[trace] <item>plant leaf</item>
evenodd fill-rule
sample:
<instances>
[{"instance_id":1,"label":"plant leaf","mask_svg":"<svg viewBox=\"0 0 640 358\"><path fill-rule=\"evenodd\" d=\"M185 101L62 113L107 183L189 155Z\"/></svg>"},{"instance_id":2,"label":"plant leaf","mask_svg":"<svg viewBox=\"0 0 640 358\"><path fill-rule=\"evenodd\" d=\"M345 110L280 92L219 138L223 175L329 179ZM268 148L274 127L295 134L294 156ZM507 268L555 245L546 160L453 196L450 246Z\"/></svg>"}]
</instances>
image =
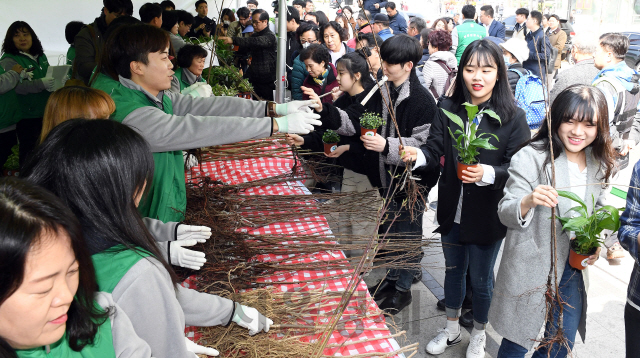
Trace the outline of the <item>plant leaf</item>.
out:
<instances>
[{"instance_id":1,"label":"plant leaf","mask_svg":"<svg viewBox=\"0 0 640 358\"><path fill-rule=\"evenodd\" d=\"M469 121L471 121L474 119L478 112L479 111L478 106L466 102L462 104L465 106L465 107Z\"/></svg>"},{"instance_id":2,"label":"plant leaf","mask_svg":"<svg viewBox=\"0 0 640 358\"><path fill-rule=\"evenodd\" d=\"M580 216L572 218L566 221L566 222L563 226L563 230L573 231L577 233L580 233L584 231L586 225L589 224L589 220L587 218Z\"/></svg>"},{"instance_id":3,"label":"plant leaf","mask_svg":"<svg viewBox=\"0 0 640 358\"><path fill-rule=\"evenodd\" d=\"M586 213L588 209L586 205L582 199L577 195L572 192L569 191L557 190L557 192L559 196L567 198L574 201L578 203L584 208L584 209Z\"/></svg>"},{"instance_id":4,"label":"plant leaf","mask_svg":"<svg viewBox=\"0 0 640 358\"><path fill-rule=\"evenodd\" d=\"M588 215L585 209L581 206L576 206L574 207L569 209L568 211L574 211L585 217L589 216Z\"/></svg>"},{"instance_id":5,"label":"plant leaf","mask_svg":"<svg viewBox=\"0 0 640 358\"><path fill-rule=\"evenodd\" d=\"M442 109L442 110L448 118L462 129L464 129L464 125L462 120L459 116L448 111L444 109Z\"/></svg>"},{"instance_id":6,"label":"plant leaf","mask_svg":"<svg viewBox=\"0 0 640 358\"><path fill-rule=\"evenodd\" d=\"M501 120L499 116L493 110L489 109L486 109L481 112L484 113L485 113L491 117L495 119L501 124Z\"/></svg>"}]
</instances>

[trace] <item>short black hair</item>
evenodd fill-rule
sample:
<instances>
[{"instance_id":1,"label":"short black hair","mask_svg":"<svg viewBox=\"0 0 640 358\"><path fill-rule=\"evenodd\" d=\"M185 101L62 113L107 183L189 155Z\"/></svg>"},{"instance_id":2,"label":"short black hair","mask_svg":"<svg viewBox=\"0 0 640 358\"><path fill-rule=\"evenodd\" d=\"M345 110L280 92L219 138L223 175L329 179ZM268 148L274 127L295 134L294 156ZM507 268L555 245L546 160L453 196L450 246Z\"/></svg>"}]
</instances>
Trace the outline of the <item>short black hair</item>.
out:
<instances>
[{"instance_id":1,"label":"short black hair","mask_svg":"<svg viewBox=\"0 0 640 358\"><path fill-rule=\"evenodd\" d=\"M386 6L385 4L385 9L389 9L394 10L396 9L396 4L393 2L387 2Z\"/></svg>"},{"instance_id":2,"label":"short black hair","mask_svg":"<svg viewBox=\"0 0 640 358\"><path fill-rule=\"evenodd\" d=\"M316 34L316 39L319 39L319 28L316 24L307 22L302 22L301 24L296 31L297 36L298 34L298 38L303 34L308 31L312 31Z\"/></svg>"},{"instance_id":3,"label":"short black hair","mask_svg":"<svg viewBox=\"0 0 640 358\"><path fill-rule=\"evenodd\" d=\"M314 14L318 23L319 26L322 26L329 23L329 19L323 11L315 11Z\"/></svg>"},{"instance_id":4,"label":"short black hair","mask_svg":"<svg viewBox=\"0 0 640 358\"><path fill-rule=\"evenodd\" d=\"M403 34L398 34L389 38L383 42L380 48L380 53L381 59L389 64L399 64L403 65L408 62L412 62L414 66L421 60L423 52L418 40L414 37Z\"/></svg>"},{"instance_id":5,"label":"short black hair","mask_svg":"<svg viewBox=\"0 0 640 358\"><path fill-rule=\"evenodd\" d=\"M524 15L526 17L530 16L529 15L529 10L525 8L520 8L515 11L516 16L517 15Z\"/></svg>"},{"instance_id":6,"label":"short black hair","mask_svg":"<svg viewBox=\"0 0 640 358\"><path fill-rule=\"evenodd\" d=\"M168 9L166 8L172 8L174 11L176 7L175 5L172 1L168 0L165 0L160 3L161 8L164 10Z\"/></svg>"},{"instance_id":7,"label":"short black hair","mask_svg":"<svg viewBox=\"0 0 640 358\"><path fill-rule=\"evenodd\" d=\"M122 13L129 16L133 15L133 5L131 0L103 0L103 5L109 12Z\"/></svg>"},{"instance_id":8,"label":"short black hair","mask_svg":"<svg viewBox=\"0 0 640 358\"><path fill-rule=\"evenodd\" d=\"M427 26L425 20L419 17L415 16L410 20L409 25L410 28L415 28L420 34Z\"/></svg>"},{"instance_id":9,"label":"short black hair","mask_svg":"<svg viewBox=\"0 0 640 358\"><path fill-rule=\"evenodd\" d=\"M251 17L251 10L246 7L242 7L237 10L236 14L238 18L241 17L246 18L244 19Z\"/></svg>"},{"instance_id":10,"label":"short black hair","mask_svg":"<svg viewBox=\"0 0 640 358\"><path fill-rule=\"evenodd\" d=\"M421 38L422 42L422 48L428 50L428 48L429 42L428 37L431 31L435 31L434 30L429 28L424 28L420 33Z\"/></svg>"},{"instance_id":11,"label":"short black hair","mask_svg":"<svg viewBox=\"0 0 640 358\"><path fill-rule=\"evenodd\" d=\"M193 59L198 58L206 58L208 54L206 50L202 47L198 45L184 45L179 51L177 57L177 63L179 67L183 68L187 68L191 66Z\"/></svg>"},{"instance_id":12,"label":"short black hair","mask_svg":"<svg viewBox=\"0 0 640 358\"><path fill-rule=\"evenodd\" d=\"M257 9L253 11L251 15L252 17L257 14L259 15L259 20L262 21L269 20L269 15L265 10L261 9Z\"/></svg>"},{"instance_id":13,"label":"short black hair","mask_svg":"<svg viewBox=\"0 0 640 358\"><path fill-rule=\"evenodd\" d=\"M302 0L294 0L292 4L293 5L295 6L296 5L303 7L305 7L306 3L306 1Z\"/></svg>"},{"instance_id":14,"label":"short black hair","mask_svg":"<svg viewBox=\"0 0 640 358\"><path fill-rule=\"evenodd\" d=\"M252 5L258 6L259 4L257 0L247 0L247 5L250 4L254 4Z\"/></svg>"},{"instance_id":15,"label":"short black hair","mask_svg":"<svg viewBox=\"0 0 640 358\"><path fill-rule=\"evenodd\" d=\"M372 48L372 47L381 46L384 41L382 39L379 35L372 33L374 32L370 32L368 33L358 33L357 36L357 40L358 42L362 41L366 41L367 43L367 47Z\"/></svg>"},{"instance_id":16,"label":"short black hair","mask_svg":"<svg viewBox=\"0 0 640 358\"><path fill-rule=\"evenodd\" d=\"M461 11L462 15L465 19L473 19L476 14L476 10L475 6L471 5L464 5Z\"/></svg>"},{"instance_id":17,"label":"short black hair","mask_svg":"<svg viewBox=\"0 0 640 358\"><path fill-rule=\"evenodd\" d=\"M542 16L543 16L541 12L534 10L530 12L530 17L531 17L536 20L538 26L542 24Z\"/></svg>"},{"instance_id":18,"label":"short black hair","mask_svg":"<svg viewBox=\"0 0 640 358\"><path fill-rule=\"evenodd\" d=\"M480 8L481 11L484 11L484 13L486 16L490 16L492 19L494 16L494 10L492 6L490 5L485 5Z\"/></svg>"},{"instance_id":19,"label":"short black hair","mask_svg":"<svg viewBox=\"0 0 640 358\"><path fill-rule=\"evenodd\" d=\"M305 60L310 59L316 63L321 64L319 63L324 62L325 66L331 65L331 56L328 49L324 45L318 44L311 44L310 46L304 49L300 53L300 61L304 62Z\"/></svg>"},{"instance_id":20,"label":"short black hair","mask_svg":"<svg viewBox=\"0 0 640 358\"><path fill-rule=\"evenodd\" d=\"M289 22L292 20L296 20L294 21L298 24L300 24L300 19L299 12L292 6L287 6L287 22Z\"/></svg>"},{"instance_id":21,"label":"short black hair","mask_svg":"<svg viewBox=\"0 0 640 358\"><path fill-rule=\"evenodd\" d=\"M11 24L7 31L6 36L2 45L2 54L7 54L18 55L20 51L17 48L13 40L13 36L19 31L24 32L30 32L32 39L32 45L29 51L30 54L34 56L39 56L45 54L41 43L39 39L32 28L29 24L23 21L16 21Z\"/></svg>"},{"instance_id":22,"label":"short black hair","mask_svg":"<svg viewBox=\"0 0 640 358\"><path fill-rule=\"evenodd\" d=\"M147 23L151 22L154 18L161 17L163 12L162 7L156 4L152 3L144 3L139 10L140 19L143 23Z\"/></svg>"},{"instance_id":23,"label":"short black hair","mask_svg":"<svg viewBox=\"0 0 640 358\"><path fill-rule=\"evenodd\" d=\"M559 24L560 22L560 17L558 15L554 14L552 14L548 19L549 21L551 17L554 17L558 22Z\"/></svg>"},{"instance_id":24,"label":"short black hair","mask_svg":"<svg viewBox=\"0 0 640 358\"><path fill-rule=\"evenodd\" d=\"M203 3L208 5L207 1L205 0L199 0L195 2L195 8L197 9L199 5L203 4Z\"/></svg>"},{"instance_id":25,"label":"short black hair","mask_svg":"<svg viewBox=\"0 0 640 358\"><path fill-rule=\"evenodd\" d=\"M66 25L65 30L65 38L66 40L70 45L74 43L75 39L75 37L85 25L83 22L77 21L71 21Z\"/></svg>"},{"instance_id":26,"label":"short black hair","mask_svg":"<svg viewBox=\"0 0 640 358\"><path fill-rule=\"evenodd\" d=\"M192 14L185 10L176 10L178 17L178 23L183 21L185 25L192 25L194 22L194 17Z\"/></svg>"},{"instance_id":27,"label":"short black hair","mask_svg":"<svg viewBox=\"0 0 640 358\"><path fill-rule=\"evenodd\" d=\"M162 19L163 19L162 23L161 28L169 32L170 32L173 27L178 23L178 11L164 10L162 14Z\"/></svg>"},{"instance_id":28,"label":"short black hair","mask_svg":"<svg viewBox=\"0 0 640 358\"><path fill-rule=\"evenodd\" d=\"M630 43L628 37L620 33L606 33L601 35L599 39L600 46L613 53L617 59L624 59L629 47Z\"/></svg>"}]
</instances>

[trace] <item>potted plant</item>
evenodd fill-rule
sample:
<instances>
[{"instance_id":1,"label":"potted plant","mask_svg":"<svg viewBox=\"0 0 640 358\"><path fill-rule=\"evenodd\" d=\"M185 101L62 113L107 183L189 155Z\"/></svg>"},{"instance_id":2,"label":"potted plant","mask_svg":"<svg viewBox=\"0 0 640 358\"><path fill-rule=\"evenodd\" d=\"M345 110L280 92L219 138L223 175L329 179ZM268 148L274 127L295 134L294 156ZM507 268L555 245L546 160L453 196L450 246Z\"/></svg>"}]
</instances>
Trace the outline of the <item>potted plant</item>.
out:
<instances>
[{"instance_id":1,"label":"potted plant","mask_svg":"<svg viewBox=\"0 0 640 358\"><path fill-rule=\"evenodd\" d=\"M599 235L603 229L611 230L614 234L620 227L620 211L625 209L619 209L609 205L606 205L596 210L590 214L587 211L587 206L581 198L572 192L558 190L558 195L574 201L581 205L569 209L569 212L576 212L578 216L558 217L563 226L563 230L572 231L574 236L570 242L570 249L569 262L571 266L579 270L583 270L587 265L588 258L596 252L603 242ZM592 197L593 202L595 207L595 199Z\"/></svg>"},{"instance_id":2,"label":"potted plant","mask_svg":"<svg viewBox=\"0 0 640 358\"><path fill-rule=\"evenodd\" d=\"M328 155L330 154L337 149L337 144L340 140L340 136L334 131L329 129L325 131L322 137L322 138L324 145L324 153Z\"/></svg>"},{"instance_id":3,"label":"potted plant","mask_svg":"<svg viewBox=\"0 0 640 358\"><path fill-rule=\"evenodd\" d=\"M237 87L238 91L238 97L247 99L251 99L252 97L253 86L245 79L243 79L238 83Z\"/></svg>"},{"instance_id":4,"label":"potted plant","mask_svg":"<svg viewBox=\"0 0 640 358\"><path fill-rule=\"evenodd\" d=\"M499 116L493 111L489 109L484 109L479 112L478 106L465 102L464 104L467 114L468 120L466 125L459 116L444 109L441 110L460 128L453 132L450 127L448 129L454 141L453 147L458 151L457 164L457 177L462 180L462 171L478 165L477 158L479 154L478 149L493 150L498 149L489 142L489 138L484 138L491 135L498 141L498 137L491 133L478 133L478 125L473 121L478 115L486 114L497 120L501 123Z\"/></svg>"},{"instance_id":5,"label":"potted plant","mask_svg":"<svg viewBox=\"0 0 640 358\"><path fill-rule=\"evenodd\" d=\"M374 136L377 132L377 128L378 128L386 123L381 116L375 113L366 112L360 117L361 135L366 136Z\"/></svg>"}]
</instances>

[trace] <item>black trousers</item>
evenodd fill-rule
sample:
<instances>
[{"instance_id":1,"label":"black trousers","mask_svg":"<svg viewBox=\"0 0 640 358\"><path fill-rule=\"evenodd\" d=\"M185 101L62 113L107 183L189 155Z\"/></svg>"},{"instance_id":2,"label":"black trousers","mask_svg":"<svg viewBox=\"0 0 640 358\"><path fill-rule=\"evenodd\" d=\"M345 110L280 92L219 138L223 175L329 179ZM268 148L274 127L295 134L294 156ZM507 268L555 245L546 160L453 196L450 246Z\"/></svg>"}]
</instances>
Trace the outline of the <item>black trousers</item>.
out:
<instances>
[{"instance_id":1,"label":"black trousers","mask_svg":"<svg viewBox=\"0 0 640 358\"><path fill-rule=\"evenodd\" d=\"M633 307L628 303L627 302L624 313L625 329L626 353L626 358L640 358L640 311Z\"/></svg>"},{"instance_id":2,"label":"black trousers","mask_svg":"<svg viewBox=\"0 0 640 358\"><path fill-rule=\"evenodd\" d=\"M11 154L12 147L18 143L16 132L16 130L11 130L11 131L0 133L0 171L1 171L8 158Z\"/></svg>"},{"instance_id":3,"label":"black trousers","mask_svg":"<svg viewBox=\"0 0 640 358\"><path fill-rule=\"evenodd\" d=\"M43 118L26 118L19 121L16 126L17 137L20 145L19 158L19 163L21 169L28 157L38 144L42 129Z\"/></svg>"}]
</instances>

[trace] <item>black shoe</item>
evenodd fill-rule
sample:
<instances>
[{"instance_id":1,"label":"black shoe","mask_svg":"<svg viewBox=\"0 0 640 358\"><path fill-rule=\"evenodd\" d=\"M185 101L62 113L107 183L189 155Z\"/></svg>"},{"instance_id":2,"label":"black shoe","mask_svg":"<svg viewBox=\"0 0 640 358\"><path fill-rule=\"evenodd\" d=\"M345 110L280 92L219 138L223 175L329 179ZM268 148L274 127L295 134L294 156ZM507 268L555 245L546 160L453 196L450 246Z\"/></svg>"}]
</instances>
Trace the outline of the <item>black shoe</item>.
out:
<instances>
[{"instance_id":1,"label":"black shoe","mask_svg":"<svg viewBox=\"0 0 640 358\"><path fill-rule=\"evenodd\" d=\"M465 296L462 307L463 309L467 309L471 310L472 308L472 302L469 298L468 300ZM442 310L440 311L445 311L446 309L444 298L440 300L438 300L437 305L437 309Z\"/></svg>"},{"instance_id":2,"label":"black shoe","mask_svg":"<svg viewBox=\"0 0 640 358\"><path fill-rule=\"evenodd\" d=\"M473 326L473 311L471 310L469 310L460 317L459 320L460 325L468 328L472 328Z\"/></svg>"},{"instance_id":3,"label":"black shoe","mask_svg":"<svg viewBox=\"0 0 640 358\"><path fill-rule=\"evenodd\" d=\"M411 291L402 292L397 290L393 295L386 298L379 306L379 308L389 314L394 315L400 312L412 302L412 296Z\"/></svg>"},{"instance_id":4,"label":"black shoe","mask_svg":"<svg viewBox=\"0 0 640 358\"><path fill-rule=\"evenodd\" d=\"M415 284L421 282L423 275L421 270L420 269L416 275L415 275L413 279L412 284Z\"/></svg>"},{"instance_id":5,"label":"black shoe","mask_svg":"<svg viewBox=\"0 0 640 358\"><path fill-rule=\"evenodd\" d=\"M397 291L395 287L395 281L385 280L381 282L380 281L373 286L368 288L369 291L374 300L375 301L379 301L384 299L392 295Z\"/></svg>"}]
</instances>

